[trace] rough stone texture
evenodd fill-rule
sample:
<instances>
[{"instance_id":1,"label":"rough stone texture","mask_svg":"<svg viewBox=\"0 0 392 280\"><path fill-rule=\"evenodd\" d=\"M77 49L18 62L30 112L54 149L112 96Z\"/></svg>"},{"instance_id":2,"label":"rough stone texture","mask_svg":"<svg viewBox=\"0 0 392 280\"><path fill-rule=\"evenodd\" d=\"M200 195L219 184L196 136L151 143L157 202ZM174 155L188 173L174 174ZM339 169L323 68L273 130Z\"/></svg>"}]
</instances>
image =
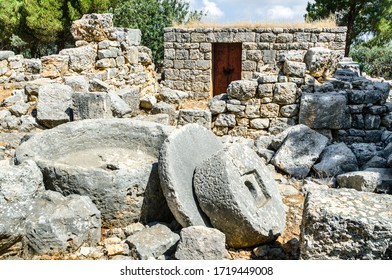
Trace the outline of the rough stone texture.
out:
<instances>
[{"instance_id":1,"label":"rough stone texture","mask_svg":"<svg viewBox=\"0 0 392 280\"><path fill-rule=\"evenodd\" d=\"M195 108L197 109L181 109L179 110L178 123L179 126L183 126L187 124L194 123L198 124L208 129L212 128L211 127L211 123L212 119L211 112L208 110L203 110L199 109Z\"/></svg>"},{"instance_id":2,"label":"rough stone texture","mask_svg":"<svg viewBox=\"0 0 392 280\"><path fill-rule=\"evenodd\" d=\"M127 103L131 110L131 115L134 116L138 114L139 112L140 96L140 92L139 88L135 87L128 87L116 91L114 92L118 95Z\"/></svg>"},{"instance_id":3,"label":"rough stone texture","mask_svg":"<svg viewBox=\"0 0 392 280\"><path fill-rule=\"evenodd\" d=\"M188 93L183 91L175 90L173 90L167 87L163 87L161 90L160 96L164 102L169 103L175 104L179 104L182 100L187 98L190 97Z\"/></svg>"},{"instance_id":4,"label":"rough stone texture","mask_svg":"<svg viewBox=\"0 0 392 280\"><path fill-rule=\"evenodd\" d=\"M60 51L59 55L69 56L69 68L74 71L77 72L81 72L94 67L97 55L96 49L92 46L88 45L89 46L85 46L76 48L64 49Z\"/></svg>"},{"instance_id":5,"label":"rough stone texture","mask_svg":"<svg viewBox=\"0 0 392 280\"><path fill-rule=\"evenodd\" d=\"M285 75L290 76L302 78L305 78L306 64L302 62L295 62L287 60L284 63L283 67L283 71Z\"/></svg>"},{"instance_id":6,"label":"rough stone texture","mask_svg":"<svg viewBox=\"0 0 392 280\"><path fill-rule=\"evenodd\" d=\"M337 183L339 187L344 188L351 188L360 191L374 192L382 183L381 176L378 172L364 171L357 171L355 172L351 172L343 174L337 176Z\"/></svg>"},{"instance_id":7,"label":"rough stone texture","mask_svg":"<svg viewBox=\"0 0 392 280\"><path fill-rule=\"evenodd\" d=\"M274 240L285 228L285 211L282 200L272 175L269 170L251 148L237 144L233 144L226 150L221 150L199 164L195 171L194 180L195 192L202 210L209 218L213 226L225 234L228 245L235 248L241 248L254 246Z\"/></svg>"},{"instance_id":8,"label":"rough stone texture","mask_svg":"<svg viewBox=\"0 0 392 280\"><path fill-rule=\"evenodd\" d=\"M301 230L300 249L302 259L317 259L321 260L332 259L392 259L392 197L389 195L375 194L346 189L331 189L318 187L309 189L306 198Z\"/></svg>"},{"instance_id":9,"label":"rough stone texture","mask_svg":"<svg viewBox=\"0 0 392 280\"><path fill-rule=\"evenodd\" d=\"M306 125L314 129L343 129L351 127L350 116L347 109L347 100L344 94L333 92L328 93L318 93L304 94L301 99L299 119L299 123Z\"/></svg>"},{"instance_id":10,"label":"rough stone texture","mask_svg":"<svg viewBox=\"0 0 392 280\"><path fill-rule=\"evenodd\" d=\"M101 227L100 213L89 197L76 195L71 195L64 197L59 193L51 191L46 191L40 198L35 200L33 209L26 222L26 239L29 250L36 254L46 254L54 251L59 252L75 251L82 245L95 245L100 239Z\"/></svg>"},{"instance_id":11,"label":"rough stone texture","mask_svg":"<svg viewBox=\"0 0 392 280\"><path fill-rule=\"evenodd\" d=\"M104 227L121 227L140 220L145 222L158 221L171 221L172 217L159 186L159 179L157 167L158 155L162 144L171 132L172 128L150 122L135 121L127 119L96 119L68 123L35 135L21 145L15 152L16 162L22 162L28 159L33 159L42 171L47 189L58 191L65 195L72 194L88 195L102 213L102 223Z\"/></svg>"},{"instance_id":12,"label":"rough stone texture","mask_svg":"<svg viewBox=\"0 0 392 280\"><path fill-rule=\"evenodd\" d=\"M157 258L164 254L168 254L175 250L175 246L180 239L179 235L171 231L166 225L162 224L157 224L149 228L144 229L128 237L126 241L128 245L130 250L130 254L137 259L143 260L147 260L153 258Z\"/></svg>"},{"instance_id":13,"label":"rough stone texture","mask_svg":"<svg viewBox=\"0 0 392 280\"><path fill-rule=\"evenodd\" d=\"M345 143L339 143L328 146L324 149L320 156L320 162L314 165L313 168L318 176L323 177L333 177L340 174L344 173L358 170L358 165L357 160L355 156Z\"/></svg>"},{"instance_id":14,"label":"rough stone texture","mask_svg":"<svg viewBox=\"0 0 392 280\"><path fill-rule=\"evenodd\" d=\"M113 32L113 25L112 21L113 15L111 14L86 14L79 20L74 21L72 25L71 30L72 35L75 40L84 40L88 42L97 42L105 40L111 37L109 32Z\"/></svg>"},{"instance_id":15,"label":"rough stone texture","mask_svg":"<svg viewBox=\"0 0 392 280\"><path fill-rule=\"evenodd\" d=\"M74 92L88 92L89 88L89 84L87 79L83 76L79 76L73 75L75 76L68 76L64 77L64 83L72 88Z\"/></svg>"},{"instance_id":16,"label":"rough stone texture","mask_svg":"<svg viewBox=\"0 0 392 280\"><path fill-rule=\"evenodd\" d=\"M169 118L170 125L175 125L176 123L176 111L173 107L173 106L165 102L161 101L156 104L155 105L151 111L152 114L166 114L170 117Z\"/></svg>"},{"instance_id":17,"label":"rough stone texture","mask_svg":"<svg viewBox=\"0 0 392 280\"><path fill-rule=\"evenodd\" d=\"M107 93L94 92L81 93L74 93L72 97L73 105L72 103L73 117L75 121L79 120L90 119L112 118L111 105L111 99Z\"/></svg>"},{"instance_id":18,"label":"rough stone texture","mask_svg":"<svg viewBox=\"0 0 392 280\"><path fill-rule=\"evenodd\" d=\"M279 149L271 161L272 164L281 170L297 178L305 178L308 174L311 168L316 161L328 142L328 138L320 134L303 125L298 125L289 129L286 137Z\"/></svg>"},{"instance_id":19,"label":"rough stone texture","mask_svg":"<svg viewBox=\"0 0 392 280\"><path fill-rule=\"evenodd\" d=\"M118 117L122 117L127 114L129 114L133 111L132 110L128 105L120 96L113 92L109 92L108 95L110 99L111 106L111 110L113 114L113 116Z\"/></svg>"},{"instance_id":20,"label":"rough stone texture","mask_svg":"<svg viewBox=\"0 0 392 280\"><path fill-rule=\"evenodd\" d=\"M363 171L368 171L370 172L377 173L379 178L381 179L381 184L377 185L376 190L377 194L378 193L392 194L392 170L389 168L368 168Z\"/></svg>"},{"instance_id":21,"label":"rough stone texture","mask_svg":"<svg viewBox=\"0 0 392 280\"><path fill-rule=\"evenodd\" d=\"M278 104L280 105L284 105L291 104L295 103L297 98L297 88L296 84L291 82L286 82L288 83L277 83L275 84L274 95L273 101Z\"/></svg>"},{"instance_id":22,"label":"rough stone texture","mask_svg":"<svg viewBox=\"0 0 392 280\"><path fill-rule=\"evenodd\" d=\"M225 248L225 236L223 233L216 229L199 226L190 226L192 227L183 228L180 233L180 240L177 247L175 254L175 258L179 260L222 260L228 253Z\"/></svg>"},{"instance_id":23,"label":"rough stone texture","mask_svg":"<svg viewBox=\"0 0 392 280\"><path fill-rule=\"evenodd\" d=\"M40 86L38 96L39 94L39 99L37 105L37 118L38 122L46 127L51 128L63 123L69 122L70 120L72 101L72 96L73 92L72 88L66 85L56 84L49 84L49 85Z\"/></svg>"},{"instance_id":24,"label":"rough stone texture","mask_svg":"<svg viewBox=\"0 0 392 280\"><path fill-rule=\"evenodd\" d=\"M227 89L227 94L231 97L240 100L247 100L252 98L255 97L258 84L255 80L251 81L247 80L240 80L238 81L234 81L230 83Z\"/></svg>"},{"instance_id":25,"label":"rough stone texture","mask_svg":"<svg viewBox=\"0 0 392 280\"><path fill-rule=\"evenodd\" d=\"M188 124L173 132L164 143L160 151L159 164L159 174L162 188L170 209L178 222L184 227L196 225L200 225L204 226L209 224L207 219L200 209L194 196L193 189L193 181L194 171L197 166L216 152L224 147L214 134L202 126L195 124Z\"/></svg>"},{"instance_id":26,"label":"rough stone texture","mask_svg":"<svg viewBox=\"0 0 392 280\"><path fill-rule=\"evenodd\" d=\"M361 166L365 164L372 158L376 155L377 155L377 148L375 144L373 143L355 143L351 145L351 149L356 157L358 162L358 165Z\"/></svg>"},{"instance_id":27,"label":"rough stone texture","mask_svg":"<svg viewBox=\"0 0 392 280\"><path fill-rule=\"evenodd\" d=\"M307 68L312 76L317 77L330 77L336 70L338 62L343 58L340 54L332 51L328 49L321 47L316 47L314 48L310 48L305 55L305 61Z\"/></svg>"},{"instance_id":28,"label":"rough stone texture","mask_svg":"<svg viewBox=\"0 0 392 280\"><path fill-rule=\"evenodd\" d=\"M17 166L9 165L5 165L1 166L0 173L0 204L5 203L25 202L31 200L44 191L43 178L42 174L40 170L37 166L35 162L31 160L28 160L21 164Z\"/></svg>"},{"instance_id":29,"label":"rough stone texture","mask_svg":"<svg viewBox=\"0 0 392 280\"><path fill-rule=\"evenodd\" d=\"M42 68L42 72L41 74L42 78L49 78L53 79L56 78L63 77L65 73L69 70L69 56L67 55L50 55L41 58Z\"/></svg>"}]
</instances>

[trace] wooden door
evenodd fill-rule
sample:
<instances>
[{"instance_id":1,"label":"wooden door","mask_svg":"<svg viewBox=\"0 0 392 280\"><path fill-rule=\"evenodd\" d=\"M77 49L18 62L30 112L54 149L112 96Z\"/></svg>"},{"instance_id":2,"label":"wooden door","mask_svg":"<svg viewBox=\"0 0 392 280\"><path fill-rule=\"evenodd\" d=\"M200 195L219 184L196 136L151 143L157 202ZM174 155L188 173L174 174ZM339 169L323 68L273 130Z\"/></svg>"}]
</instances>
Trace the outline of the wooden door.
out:
<instances>
[{"instance_id":1,"label":"wooden door","mask_svg":"<svg viewBox=\"0 0 392 280\"><path fill-rule=\"evenodd\" d=\"M242 43L214 43L213 46L213 95L218 95L226 92L228 85L233 81L241 79L242 61Z\"/></svg>"}]
</instances>

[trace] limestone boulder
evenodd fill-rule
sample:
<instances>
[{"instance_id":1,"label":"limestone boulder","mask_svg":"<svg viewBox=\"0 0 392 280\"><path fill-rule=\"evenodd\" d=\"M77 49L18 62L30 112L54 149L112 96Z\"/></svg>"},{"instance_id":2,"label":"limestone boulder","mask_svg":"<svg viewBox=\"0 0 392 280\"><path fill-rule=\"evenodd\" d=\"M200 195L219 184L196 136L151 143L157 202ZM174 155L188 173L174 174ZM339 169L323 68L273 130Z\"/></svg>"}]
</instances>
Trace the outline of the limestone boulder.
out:
<instances>
[{"instance_id":1,"label":"limestone boulder","mask_svg":"<svg viewBox=\"0 0 392 280\"><path fill-rule=\"evenodd\" d=\"M305 78L306 64L302 62L297 62L286 60L285 61L283 67L283 71L286 76L296 77L301 78Z\"/></svg>"},{"instance_id":2,"label":"limestone boulder","mask_svg":"<svg viewBox=\"0 0 392 280\"><path fill-rule=\"evenodd\" d=\"M287 82L283 83L275 83L273 102L282 105L292 104L296 102L297 96L297 86L295 83L291 82Z\"/></svg>"},{"instance_id":3,"label":"limestone boulder","mask_svg":"<svg viewBox=\"0 0 392 280\"><path fill-rule=\"evenodd\" d=\"M122 117L132 112L132 110L128 105L119 95L114 92L109 92L108 95L110 99L111 109L113 116L118 117Z\"/></svg>"},{"instance_id":4,"label":"limestone boulder","mask_svg":"<svg viewBox=\"0 0 392 280\"><path fill-rule=\"evenodd\" d=\"M159 174L162 188L170 209L178 222L184 227L201 225L204 226L209 225L208 219L200 208L194 195L193 184L193 180L195 168L202 162L218 151L223 149L223 145L215 135L207 129L197 124L188 124L179 129L175 130L165 141L160 151L159 162Z\"/></svg>"},{"instance_id":5,"label":"limestone boulder","mask_svg":"<svg viewBox=\"0 0 392 280\"><path fill-rule=\"evenodd\" d=\"M180 238L178 234L172 232L170 228L163 224L157 224L142 230L128 237L125 243L129 245L130 253L135 259L143 260L154 259L159 257L165 254L169 254L175 252L175 247L178 242Z\"/></svg>"},{"instance_id":6,"label":"limestone boulder","mask_svg":"<svg viewBox=\"0 0 392 280\"><path fill-rule=\"evenodd\" d=\"M171 132L172 128L155 123L113 118L106 119L83 120L62 125L35 135L18 147L15 153L16 161L21 163L30 158L36 162L43 174L46 188L59 192L64 195L75 194L89 196L101 212L103 226L108 228L125 226L136 221L150 222L155 221L169 221L173 219L162 193L158 173L158 157L159 151L164 141Z\"/></svg>"},{"instance_id":7,"label":"limestone boulder","mask_svg":"<svg viewBox=\"0 0 392 280\"><path fill-rule=\"evenodd\" d=\"M304 211L301 229L300 248L300 259L322 260L335 259L391 259L392 221L392 199L391 195L376 194L347 189L335 189L315 187L308 190L304 206Z\"/></svg>"},{"instance_id":8,"label":"limestone boulder","mask_svg":"<svg viewBox=\"0 0 392 280\"><path fill-rule=\"evenodd\" d=\"M283 203L272 174L256 153L250 147L234 144L225 149L217 152L199 164L195 171L194 180L195 192L201 208L209 218L213 226L225 234L228 245L235 248L241 248L254 246L273 241L285 229L285 211Z\"/></svg>"},{"instance_id":9,"label":"limestone boulder","mask_svg":"<svg viewBox=\"0 0 392 280\"><path fill-rule=\"evenodd\" d=\"M72 75L74 76L65 76L64 79L64 84L69 86L72 88L74 92L88 92L89 86L88 79L87 81L86 77L77 75Z\"/></svg>"},{"instance_id":10,"label":"limestone boulder","mask_svg":"<svg viewBox=\"0 0 392 280\"><path fill-rule=\"evenodd\" d=\"M48 128L52 128L63 123L69 122L71 118L72 96L73 92L72 88L66 85L58 84L48 84L40 87L38 93L39 97L37 105L37 119L39 123Z\"/></svg>"},{"instance_id":11,"label":"limestone boulder","mask_svg":"<svg viewBox=\"0 0 392 280\"><path fill-rule=\"evenodd\" d=\"M30 251L35 254L47 254L54 251L59 252L75 251L82 245L94 245L99 242L101 233L101 226L100 213L89 197L76 195L63 196L59 193L51 191L46 191L42 196L34 201L33 209L26 222L26 240Z\"/></svg>"},{"instance_id":12,"label":"limestone boulder","mask_svg":"<svg viewBox=\"0 0 392 280\"><path fill-rule=\"evenodd\" d=\"M72 95L72 102L73 120L78 121L76 120L93 119L110 118L114 115L112 115L111 107L112 107L110 95L108 93L96 92L77 92Z\"/></svg>"},{"instance_id":13,"label":"limestone boulder","mask_svg":"<svg viewBox=\"0 0 392 280\"><path fill-rule=\"evenodd\" d=\"M258 82L255 80L237 80L239 81L234 81L230 83L227 89L227 94L231 97L235 99L242 100L248 100L255 97L258 85Z\"/></svg>"},{"instance_id":14,"label":"limestone boulder","mask_svg":"<svg viewBox=\"0 0 392 280\"><path fill-rule=\"evenodd\" d=\"M72 70L76 72L81 72L90 70L94 69L96 58L97 60L97 53L96 49L92 46L90 45L86 45L88 46L84 46L76 48L65 49L61 50L59 54L61 55L68 56L69 58L69 66L70 70Z\"/></svg>"},{"instance_id":15,"label":"limestone boulder","mask_svg":"<svg viewBox=\"0 0 392 280\"><path fill-rule=\"evenodd\" d=\"M48 55L50 56L45 56L41 58L42 66L42 78L48 78L53 79L57 78L62 77L68 72L69 68L69 56L67 55Z\"/></svg>"},{"instance_id":16,"label":"limestone boulder","mask_svg":"<svg viewBox=\"0 0 392 280\"><path fill-rule=\"evenodd\" d=\"M340 175L336 177L338 186L341 188L349 188L354 189L358 191L362 191L373 192L377 189L378 186L381 186L382 182L381 176L378 172L366 171L354 171L356 172L351 172Z\"/></svg>"},{"instance_id":17,"label":"limestone boulder","mask_svg":"<svg viewBox=\"0 0 392 280\"><path fill-rule=\"evenodd\" d=\"M336 70L338 62L343 58L343 55L341 54L322 47L317 47L313 48L310 48L305 55L305 61L307 68L312 76L317 78L320 77L324 77L324 78L332 76L332 75Z\"/></svg>"},{"instance_id":18,"label":"limestone boulder","mask_svg":"<svg viewBox=\"0 0 392 280\"><path fill-rule=\"evenodd\" d=\"M313 130L303 125L298 125L289 129L287 132L283 142L270 162L278 168L288 174L298 178L304 178L308 175L311 168L315 163L326 146L328 142L328 138Z\"/></svg>"},{"instance_id":19,"label":"limestone boulder","mask_svg":"<svg viewBox=\"0 0 392 280\"><path fill-rule=\"evenodd\" d=\"M140 99L140 89L137 87L127 87L115 91L116 94L125 101L126 104L130 107L131 111L130 115L134 116L138 115L139 111Z\"/></svg>"},{"instance_id":20,"label":"limestone boulder","mask_svg":"<svg viewBox=\"0 0 392 280\"><path fill-rule=\"evenodd\" d=\"M173 90L167 87L163 87L161 90L160 97L164 102L174 104L178 104L183 100L190 97L189 94L189 93L182 91L177 90Z\"/></svg>"},{"instance_id":21,"label":"limestone boulder","mask_svg":"<svg viewBox=\"0 0 392 280\"><path fill-rule=\"evenodd\" d=\"M324 149L320 156L320 162L314 165L313 168L318 176L323 177L333 177L337 175L349 172L358 170L358 165L357 160L353 152L349 149L345 143L339 143L328 146Z\"/></svg>"},{"instance_id":22,"label":"limestone boulder","mask_svg":"<svg viewBox=\"0 0 392 280\"><path fill-rule=\"evenodd\" d=\"M180 240L177 247L175 254L175 258L179 260L221 260L225 258L228 254L225 247L226 243L225 235L217 229L209 228L201 226L193 226L182 229L180 233Z\"/></svg>"},{"instance_id":23,"label":"limestone boulder","mask_svg":"<svg viewBox=\"0 0 392 280\"><path fill-rule=\"evenodd\" d=\"M85 14L81 19L73 22L71 28L71 33L73 37L76 41L79 40L84 40L88 42L99 42L110 38L112 32L114 31L113 26L113 14Z\"/></svg>"},{"instance_id":24,"label":"limestone boulder","mask_svg":"<svg viewBox=\"0 0 392 280\"><path fill-rule=\"evenodd\" d=\"M318 93L302 94L299 117L299 123L307 126L313 129L345 129L350 128L351 124L350 114L347 108L347 99L345 95L337 92L330 92L326 93Z\"/></svg>"},{"instance_id":25,"label":"limestone boulder","mask_svg":"<svg viewBox=\"0 0 392 280\"><path fill-rule=\"evenodd\" d=\"M377 155L377 148L375 144L373 143L354 143L351 145L351 149L356 157L358 162L358 165L361 166L365 164L375 156Z\"/></svg>"},{"instance_id":26,"label":"limestone boulder","mask_svg":"<svg viewBox=\"0 0 392 280\"><path fill-rule=\"evenodd\" d=\"M377 177L381 179L381 184L376 186L376 192L379 193L392 194L392 170L389 168L368 168L363 171L367 171L371 172L376 173L379 175Z\"/></svg>"},{"instance_id":27,"label":"limestone boulder","mask_svg":"<svg viewBox=\"0 0 392 280\"><path fill-rule=\"evenodd\" d=\"M211 113L209 110L203 110L196 108L194 109L181 109L179 110L178 123L179 126L183 126L187 124L195 123L200 125L208 129L212 128L211 127L212 118Z\"/></svg>"}]
</instances>

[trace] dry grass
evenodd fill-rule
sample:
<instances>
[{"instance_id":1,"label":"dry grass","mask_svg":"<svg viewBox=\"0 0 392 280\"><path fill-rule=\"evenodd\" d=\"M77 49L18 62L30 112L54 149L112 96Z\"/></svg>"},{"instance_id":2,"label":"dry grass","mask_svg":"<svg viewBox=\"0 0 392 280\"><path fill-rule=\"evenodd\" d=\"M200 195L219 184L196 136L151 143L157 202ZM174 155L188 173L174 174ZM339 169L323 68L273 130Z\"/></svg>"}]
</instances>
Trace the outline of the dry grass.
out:
<instances>
[{"instance_id":1,"label":"dry grass","mask_svg":"<svg viewBox=\"0 0 392 280\"><path fill-rule=\"evenodd\" d=\"M11 96L11 94L13 90L0 90L0 103L6 98L10 96Z\"/></svg>"},{"instance_id":2,"label":"dry grass","mask_svg":"<svg viewBox=\"0 0 392 280\"><path fill-rule=\"evenodd\" d=\"M319 20L310 22L274 23L266 23L260 22L261 23L242 22L237 22L226 24L222 24L207 22L192 22L185 24L174 24L173 27L178 28L332 28L336 27L336 18L334 15L330 15L327 19Z\"/></svg>"}]
</instances>

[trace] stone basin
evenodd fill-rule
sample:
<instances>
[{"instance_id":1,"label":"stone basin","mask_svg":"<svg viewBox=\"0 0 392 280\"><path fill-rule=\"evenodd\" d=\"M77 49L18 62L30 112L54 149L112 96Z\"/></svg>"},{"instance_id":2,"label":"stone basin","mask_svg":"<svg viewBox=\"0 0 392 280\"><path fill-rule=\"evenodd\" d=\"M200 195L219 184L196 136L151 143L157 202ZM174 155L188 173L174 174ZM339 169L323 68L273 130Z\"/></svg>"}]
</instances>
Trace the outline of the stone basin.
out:
<instances>
[{"instance_id":1,"label":"stone basin","mask_svg":"<svg viewBox=\"0 0 392 280\"><path fill-rule=\"evenodd\" d=\"M89 196L101 212L102 226L107 228L122 227L137 221L151 222L156 221L171 221L172 217L161 190L158 172L158 156L162 144L172 131L172 127L155 123L125 119L93 119L67 123L35 135L21 145L16 151L14 160L17 164L29 159L34 160L43 173L45 188L59 192L65 195L76 194Z\"/></svg>"}]
</instances>

